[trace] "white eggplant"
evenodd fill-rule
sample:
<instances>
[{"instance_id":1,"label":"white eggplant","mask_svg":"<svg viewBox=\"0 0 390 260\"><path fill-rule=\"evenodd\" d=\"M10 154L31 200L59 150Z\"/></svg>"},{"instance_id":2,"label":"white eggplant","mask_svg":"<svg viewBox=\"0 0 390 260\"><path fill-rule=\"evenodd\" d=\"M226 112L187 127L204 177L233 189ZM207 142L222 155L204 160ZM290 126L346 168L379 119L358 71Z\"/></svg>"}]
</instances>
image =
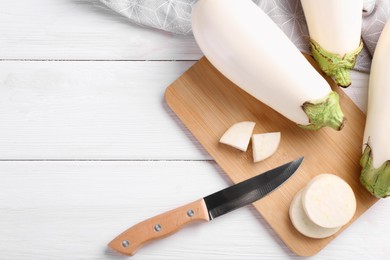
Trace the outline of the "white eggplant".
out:
<instances>
[{"instance_id":1,"label":"white eggplant","mask_svg":"<svg viewBox=\"0 0 390 260\"><path fill-rule=\"evenodd\" d=\"M337 84L343 87L348 87L351 83L349 72L355 65L357 56L361 52L363 45L361 37L363 0L301 0L302 5L307 23L310 37L310 45L313 56L323 71L328 75L334 77Z\"/></svg>"},{"instance_id":2,"label":"white eggplant","mask_svg":"<svg viewBox=\"0 0 390 260\"><path fill-rule=\"evenodd\" d=\"M362 169L360 180L365 187L374 195L379 198L390 196L390 101L390 94L390 20L385 26L379 38L375 51L372 62L369 82L368 103L366 123L364 132L363 147L363 154L360 162Z\"/></svg>"},{"instance_id":3,"label":"white eggplant","mask_svg":"<svg viewBox=\"0 0 390 260\"><path fill-rule=\"evenodd\" d=\"M297 48L276 24L254 3L250 0L200 0L193 6L192 17L192 28L196 41L206 57L217 69L235 84L256 98L305 129L317 130L325 126L329 126L337 130L342 128L344 121L344 116L340 107L338 94L332 90L326 81L311 65Z\"/></svg>"}]
</instances>

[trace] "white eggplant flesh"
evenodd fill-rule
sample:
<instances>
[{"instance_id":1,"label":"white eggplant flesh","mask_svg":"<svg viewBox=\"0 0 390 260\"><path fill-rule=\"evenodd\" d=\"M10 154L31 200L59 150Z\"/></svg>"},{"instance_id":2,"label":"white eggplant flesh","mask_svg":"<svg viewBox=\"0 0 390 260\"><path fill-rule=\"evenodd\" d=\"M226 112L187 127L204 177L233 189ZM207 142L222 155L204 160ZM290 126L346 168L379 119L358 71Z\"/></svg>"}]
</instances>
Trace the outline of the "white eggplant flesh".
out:
<instances>
[{"instance_id":1,"label":"white eggplant flesh","mask_svg":"<svg viewBox=\"0 0 390 260\"><path fill-rule=\"evenodd\" d=\"M281 133L279 132L271 132L267 133L254 134L251 139L252 145L253 161L254 163L262 161L272 156L277 150L280 143L281 137Z\"/></svg>"},{"instance_id":2,"label":"white eggplant flesh","mask_svg":"<svg viewBox=\"0 0 390 260\"><path fill-rule=\"evenodd\" d=\"M356 199L353 191L349 184L335 174L320 174L311 180L307 185L302 194L302 205L309 219L317 225L324 228L338 228L348 223L353 217L356 211Z\"/></svg>"},{"instance_id":3,"label":"white eggplant flesh","mask_svg":"<svg viewBox=\"0 0 390 260\"><path fill-rule=\"evenodd\" d=\"M311 43L311 50L314 57L323 71L330 76L333 76L338 84L343 87L347 87L352 83L349 75L349 70L353 68L356 62L356 58L362 49L363 45L361 38L362 22L363 0L301 0L301 2L308 27Z\"/></svg>"},{"instance_id":4,"label":"white eggplant flesh","mask_svg":"<svg viewBox=\"0 0 390 260\"><path fill-rule=\"evenodd\" d=\"M230 146L240 150L244 152L246 152L250 141L251 139L252 133L255 126L255 122L247 121L243 121L234 124L230 127L225 132L221 137L219 142Z\"/></svg>"},{"instance_id":5,"label":"white eggplant flesh","mask_svg":"<svg viewBox=\"0 0 390 260\"><path fill-rule=\"evenodd\" d=\"M330 228L326 228L319 226L309 219L309 218L304 210L302 203L302 196L303 190L300 190L294 197L290 205L289 212L290 219L294 227L302 234L308 237L320 239L321 238L325 238L333 235L339 231L341 227Z\"/></svg>"},{"instance_id":6,"label":"white eggplant flesh","mask_svg":"<svg viewBox=\"0 0 390 260\"><path fill-rule=\"evenodd\" d=\"M316 130L328 125L338 131L342 128L344 121L344 116L341 110L337 93L332 91L328 83L311 65L297 48L276 24L254 3L250 0L199 0L194 6L192 12L192 28L195 39L206 57L221 73L238 86L254 97L261 101L303 128Z\"/></svg>"},{"instance_id":7,"label":"white eggplant flesh","mask_svg":"<svg viewBox=\"0 0 390 260\"><path fill-rule=\"evenodd\" d=\"M374 195L379 198L390 196L390 116L390 26L390 21L388 21L383 30L379 38L375 51L372 62L369 83L368 102L366 122L363 141L363 153L361 161L362 171L360 178L363 185Z\"/></svg>"}]
</instances>

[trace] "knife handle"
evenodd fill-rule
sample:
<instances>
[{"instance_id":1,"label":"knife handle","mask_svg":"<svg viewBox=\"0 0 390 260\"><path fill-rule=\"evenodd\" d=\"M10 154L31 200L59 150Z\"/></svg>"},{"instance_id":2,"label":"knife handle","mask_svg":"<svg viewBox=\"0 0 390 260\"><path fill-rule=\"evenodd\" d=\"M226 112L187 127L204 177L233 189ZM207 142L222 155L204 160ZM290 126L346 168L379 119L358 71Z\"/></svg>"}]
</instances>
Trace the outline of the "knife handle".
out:
<instances>
[{"instance_id":1,"label":"knife handle","mask_svg":"<svg viewBox=\"0 0 390 260\"><path fill-rule=\"evenodd\" d=\"M176 232L188 224L199 221L209 221L209 217L207 208L203 199L201 199L191 203L143 221L131 227L119 235L108 244L109 247L125 255L134 255L137 250L145 244L154 240L168 236Z\"/></svg>"}]
</instances>

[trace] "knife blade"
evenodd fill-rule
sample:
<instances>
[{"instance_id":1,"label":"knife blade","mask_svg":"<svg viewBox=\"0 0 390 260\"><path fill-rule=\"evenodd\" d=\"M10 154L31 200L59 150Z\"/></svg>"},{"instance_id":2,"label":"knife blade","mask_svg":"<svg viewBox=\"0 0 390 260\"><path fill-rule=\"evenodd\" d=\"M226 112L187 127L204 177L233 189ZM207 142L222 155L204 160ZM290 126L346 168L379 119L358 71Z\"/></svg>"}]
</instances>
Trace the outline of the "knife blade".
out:
<instances>
[{"instance_id":1,"label":"knife blade","mask_svg":"<svg viewBox=\"0 0 390 260\"><path fill-rule=\"evenodd\" d=\"M108 247L122 254L131 256L135 254L137 250L145 244L154 240L162 238L172 234L189 224L199 221L210 221L229 212L252 203L262 198L274 190L286 181L298 168L303 161L303 157L295 160L236 184L216 192L193 202L143 221L129 228L112 240L108 245Z\"/></svg>"}]
</instances>

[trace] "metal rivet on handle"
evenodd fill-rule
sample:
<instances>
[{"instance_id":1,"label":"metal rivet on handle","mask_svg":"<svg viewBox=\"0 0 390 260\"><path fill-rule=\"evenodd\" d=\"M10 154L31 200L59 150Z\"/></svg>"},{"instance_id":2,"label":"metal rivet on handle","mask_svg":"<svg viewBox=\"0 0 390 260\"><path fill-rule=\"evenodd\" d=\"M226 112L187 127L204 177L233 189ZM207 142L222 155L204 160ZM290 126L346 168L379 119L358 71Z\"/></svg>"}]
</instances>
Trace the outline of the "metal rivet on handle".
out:
<instances>
[{"instance_id":1,"label":"metal rivet on handle","mask_svg":"<svg viewBox=\"0 0 390 260\"><path fill-rule=\"evenodd\" d=\"M126 248L126 246L127 248L130 244L128 240L124 240L123 242L122 240L122 246Z\"/></svg>"},{"instance_id":2,"label":"metal rivet on handle","mask_svg":"<svg viewBox=\"0 0 390 260\"><path fill-rule=\"evenodd\" d=\"M191 209L187 211L187 216L189 217L193 217L194 215L194 211Z\"/></svg>"},{"instance_id":3,"label":"metal rivet on handle","mask_svg":"<svg viewBox=\"0 0 390 260\"><path fill-rule=\"evenodd\" d=\"M161 231L162 227L160 224L156 224L154 227L154 230L157 232Z\"/></svg>"}]
</instances>

